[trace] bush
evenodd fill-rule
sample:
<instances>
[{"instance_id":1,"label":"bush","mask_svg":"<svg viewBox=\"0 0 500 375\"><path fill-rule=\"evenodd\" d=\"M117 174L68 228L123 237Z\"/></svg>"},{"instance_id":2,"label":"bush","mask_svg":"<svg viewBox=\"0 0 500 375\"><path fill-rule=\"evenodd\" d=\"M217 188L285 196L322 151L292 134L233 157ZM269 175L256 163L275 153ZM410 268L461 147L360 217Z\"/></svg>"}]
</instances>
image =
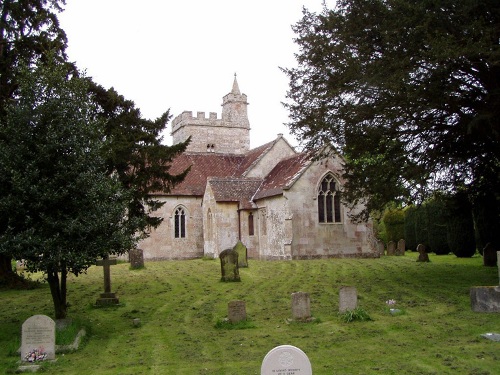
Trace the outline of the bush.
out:
<instances>
[{"instance_id":1,"label":"bush","mask_svg":"<svg viewBox=\"0 0 500 375\"><path fill-rule=\"evenodd\" d=\"M385 229L387 242L393 241L397 243L400 239L404 238L405 213L402 209L396 208L389 208L384 214L382 219Z\"/></svg>"},{"instance_id":2,"label":"bush","mask_svg":"<svg viewBox=\"0 0 500 375\"><path fill-rule=\"evenodd\" d=\"M457 257L471 257L475 254L476 250L474 227L472 215L472 208L467 196L463 193L457 193L456 195L448 199L447 234L447 238L450 249Z\"/></svg>"}]
</instances>

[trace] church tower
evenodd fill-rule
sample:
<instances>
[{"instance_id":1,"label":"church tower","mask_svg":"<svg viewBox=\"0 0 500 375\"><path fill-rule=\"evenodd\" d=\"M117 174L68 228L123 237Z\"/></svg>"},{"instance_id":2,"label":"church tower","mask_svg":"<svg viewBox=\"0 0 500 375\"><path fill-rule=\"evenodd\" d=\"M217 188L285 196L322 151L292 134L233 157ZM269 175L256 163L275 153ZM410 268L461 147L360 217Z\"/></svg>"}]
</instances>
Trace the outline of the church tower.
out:
<instances>
[{"instance_id":1,"label":"church tower","mask_svg":"<svg viewBox=\"0 0 500 375\"><path fill-rule=\"evenodd\" d=\"M204 112L197 112L196 118L192 114L192 112L186 111L175 118L172 122L172 131L173 143L176 144L184 141L191 135L191 142L186 151L189 152L203 152L233 154L243 154L250 150L250 126L248 118L247 109L248 104L246 94L241 94L235 74L234 80L231 92L223 97L222 110L222 118L218 119L216 113L210 112L207 119Z\"/></svg>"}]
</instances>

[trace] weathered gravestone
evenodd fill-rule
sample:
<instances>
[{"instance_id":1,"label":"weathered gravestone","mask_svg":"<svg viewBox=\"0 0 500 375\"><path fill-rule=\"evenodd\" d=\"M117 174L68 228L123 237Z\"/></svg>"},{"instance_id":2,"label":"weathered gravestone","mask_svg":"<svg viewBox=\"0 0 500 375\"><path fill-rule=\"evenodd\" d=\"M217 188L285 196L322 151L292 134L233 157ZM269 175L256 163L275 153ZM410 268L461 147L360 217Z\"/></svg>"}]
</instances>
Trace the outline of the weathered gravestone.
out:
<instances>
[{"instance_id":1,"label":"weathered gravestone","mask_svg":"<svg viewBox=\"0 0 500 375\"><path fill-rule=\"evenodd\" d=\"M405 255L405 241L404 239L400 239L397 244L396 253L397 256L400 256Z\"/></svg>"},{"instance_id":2,"label":"weathered gravestone","mask_svg":"<svg viewBox=\"0 0 500 375\"><path fill-rule=\"evenodd\" d=\"M291 300L292 320L307 321L311 319L310 304L310 298L308 293L302 292L291 293Z\"/></svg>"},{"instance_id":3,"label":"weathered gravestone","mask_svg":"<svg viewBox=\"0 0 500 375\"><path fill-rule=\"evenodd\" d=\"M421 244L419 244L416 249L419 254L418 259L417 257L417 262L430 262L430 260L427 251L426 253L426 249L425 245Z\"/></svg>"},{"instance_id":4,"label":"weathered gravestone","mask_svg":"<svg viewBox=\"0 0 500 375\"><path fill-rule=\"evenodd\" d=\"M34 315L25 321L22 326L21 359L22 362L26 362L33 363L44 360L51 360L55 359L55 322L50 317L43 315Z\"/></svg>"},{"instance_id":5,"label":"weathered gravestone","mask_svg":"<svg viewBox=\"0 0 500 375\"><path fill-rule=\"evenodd\" d=\"M488 243L483 249L483 265L489 267L495 267L497 264L497 252L496 250L491 243Z\"/></svg>"},{"instance_id":6,"label":"weathered gravestone","mask_svg":"<svg viewBox=\"0 0 500 375\"><path fill-rule=\"evenodd\" d=\"M144 259L143 250L141 249L131 249L129 253L129 258L130 264L132 269L139 269L144 267Z\"/></svg>"},{"instance_id":7,"label":"weathered gravestone","mask_svg":"<svg viewBox=\"0 0 500 375\"><path fill-rule=\"evenodd\" d=\"M470 288L471 307L473 311L478 312L500 312L500 286L479 286ZM500 278L500 250L497 254L497 259L499 270L499 280Z\"/></svg>"},{"instance_id":8,"label":"weathered gravestone","mask_svg":"<svg viewBox=\"0 0 500 375\"><path fill-rule=\"evenodd\" d=\"M102 259L96 261L96 266L103 266L104 274L104 293L101 293L99 298L96 301L96 305L112 305L119 304L119 300L116 296L115 293L111 292L111 286L110 265L117 265L117 258L110 258L108 256Z\"/></svg>"},{"instance_id":9,"label":"weathered gravestone","mask_svg":"<svg viewBox=\"0 0 500 375\"><path fill-rule=\"evenodd\" d=\"M376 244L376 247L379 254L381 256L385 255L385 247L384 243L380 240L378 240Z\"/></svg>"},{"instance_id":10,"label":"weathered gravestone","mask_svg":"<svg viewBox=\"0 0 500 375\"><path fill-rule=\"evenodd\" d=\"M342 286L339 291L339 313L344 313L347 311L351 311L357 309L357 291L355 287L349 286Z\"/></svg>"},{"instance_id":11,"label":"weathered gravestone","mask_svg":"<svg viewBox=\"0 0 500 375\"><path fill-rule=\"evenodd\" d=\"M245 301L237 300L228 303L228 321L231 323L237 323L237 322L246 320L246 306Z\"/></svg>"},{"instance_id":12,"label":"weathered gravestone","mask_svg":"<svg viewBox=\"0 0 500 375\"><path fill-rule=\"evenodd\" d=\"M308 356L300 349L291 345L282 345L274 348L266 354L261 366L261 375L312 375L312 368Z\"/></svg>"},{"instance_id":13,"label":"weathered gravestone","mask_svg":"<svg viewBox=\"0 0 500 375\"><path fill-rule=\"evenodd\" d=\"M245 245L240 241L238 241L236 245L232 248L238 253L238 265L241 269L242 268L248 267L248 262L247 249Z\"/></svg>"},{"instance_id":14,"label":"weathered gravestone","mask_svg":"<svg viewBox=\"0 0 500 375\"><path fill-rule=\"evenodd\" d=\"M390 256L394 256L395 254L395 243L392 241L390 241L387 246L387 255Z\"/></svg>"},{"instance_id":15,"label":"weathered gravestone","mask_svg":"<svg viewBox=\"0 0 500 375\"><path fill-rule=\"evenodd\" d=\"M227 249L223 251L219 255L221 266L221 281L241 281L239 273L238 260L238 254L235 250L231 249Z\"/></svg>"}]
</instances>

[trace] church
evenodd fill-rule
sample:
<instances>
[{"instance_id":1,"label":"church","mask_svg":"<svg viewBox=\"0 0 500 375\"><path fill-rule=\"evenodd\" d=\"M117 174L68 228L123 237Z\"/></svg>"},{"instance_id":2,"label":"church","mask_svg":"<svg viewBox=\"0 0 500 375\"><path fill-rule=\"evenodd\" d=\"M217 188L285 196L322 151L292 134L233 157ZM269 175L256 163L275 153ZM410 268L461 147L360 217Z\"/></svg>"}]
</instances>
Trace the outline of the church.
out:
<instances>
[{"instance_id":1,"label":"church","mask_svg":"<svg viewBox=\"0 0 500 375\"><path fill-rule=\"evenodd\" d=\"M341 199L343 181L341 175L342 161L340 156L316 160L311 152L297 152L281 134L266 144L250 149L250 125L247 112L247 96L241 93L235 76L231 91L223 97L221 119L214 113L197 112L196 116L187 110L173 119L171 126L171 133L174 144L185 141L191 135L191 142L185 152L172 161L170 172L176 174L191 168L185 179L168 193L154 197L165 203L155 214L163 218L161 225L152 231L149 237L141 241L138 247L143 250L145 259L185 259L205 257L215 258L224 250L232 247L239 241L246 245L249 259L280 260L345 257L377 257L371 222L355 223L350 220L348 208L343 205Z\"/></svg>"}]
</instances>

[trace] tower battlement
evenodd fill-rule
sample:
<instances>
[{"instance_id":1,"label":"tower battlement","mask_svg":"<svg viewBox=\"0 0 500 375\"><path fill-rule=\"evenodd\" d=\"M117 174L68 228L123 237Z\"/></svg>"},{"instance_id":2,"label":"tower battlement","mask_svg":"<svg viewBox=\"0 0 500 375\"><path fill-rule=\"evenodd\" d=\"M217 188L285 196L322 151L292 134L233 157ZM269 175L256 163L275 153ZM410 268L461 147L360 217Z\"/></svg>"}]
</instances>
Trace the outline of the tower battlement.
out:
<instances>
[{"instance_id":1,"label":"tower battlement","mask_svg":"<svg viewBox=\"0 0 500 375\"><path fill-rule=\"evenodd\" d=\"M222 113L219 119L216 112L209 112L208 117L206 116L206 112L197 112L195 117L191 111L185 111L174 118L171 124L173 144L184 142L188 137L192 137L187 149L188 152L210 152L234 154L241 154L247 152L250 147L250 138L249 136L250 126L247 114L247 108L248 104L246 95L240 93L237 81L235 75L232 91L223 97L222 109Z\"/></svg>"}]
</instances>

